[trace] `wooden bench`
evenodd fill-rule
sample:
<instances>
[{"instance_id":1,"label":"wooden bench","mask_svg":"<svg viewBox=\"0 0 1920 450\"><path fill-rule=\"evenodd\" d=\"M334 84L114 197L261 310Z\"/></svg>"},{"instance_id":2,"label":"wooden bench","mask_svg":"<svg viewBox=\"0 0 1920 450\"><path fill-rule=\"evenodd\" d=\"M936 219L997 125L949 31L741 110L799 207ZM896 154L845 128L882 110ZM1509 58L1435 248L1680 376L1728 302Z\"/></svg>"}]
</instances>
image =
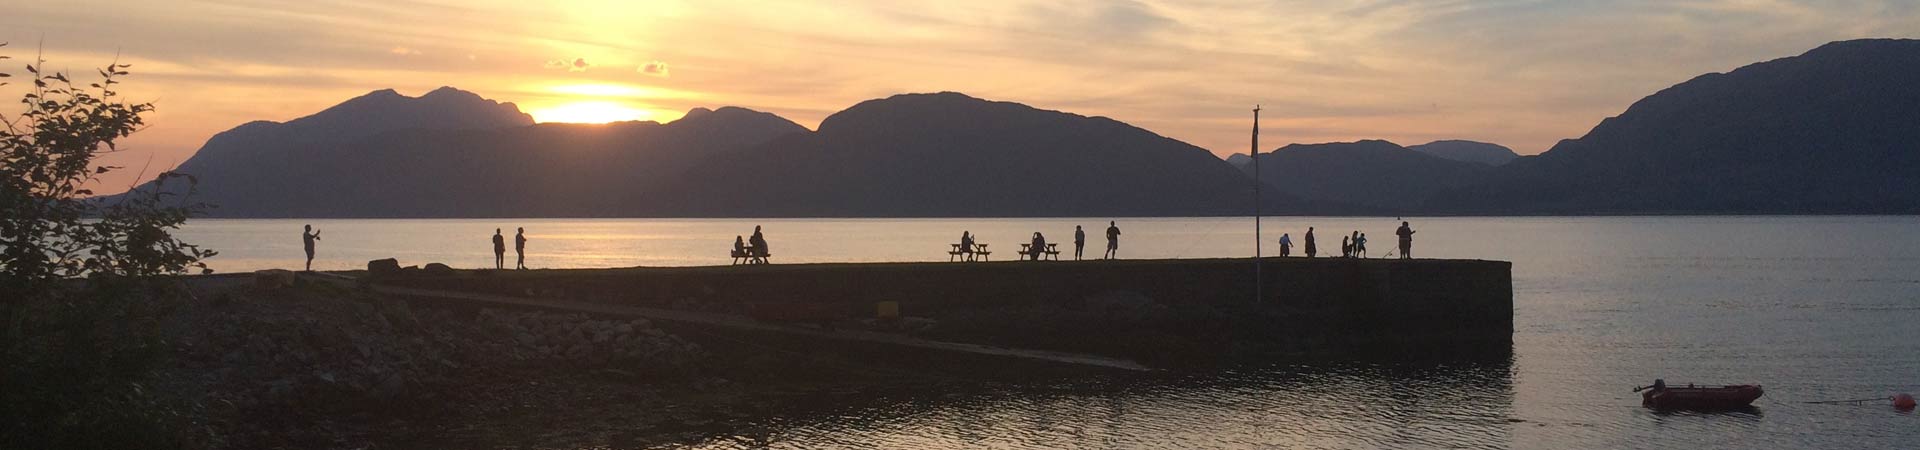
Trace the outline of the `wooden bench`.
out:
<instances>
[{"instance_id":1,"label":"wooden bench","mask_svg":"<svg viewBox=\"0 0 1920 450\"><path fill-rule=\"evenodd\" d=\"M990 260L991 252L987 250L987 244L976 243L975 248L971 251L964 251L960 248L960 244L950 244L951 248L948 253L950 256L950 262L959 261L965 261L970 262L980 260Z\"/></svg>"},{"instance_id":2,"label":"wooden bench","mask_svg":"<svg viewBox=\"0 0 1920 450\"><path fill-rule=\"evenodd\" d=\"M768 259L772 254L759 254L754 251L751 246L743 250L735 250L731 252L733 259L733 264L738 265L745 264L749 265L758 264L769 264Z\"/></svg>"},{"instance_id":3,"label":"wooden bench","mask_svg":"<svg viewBox=\"0 0 1920 450\"><path fill-rule=\"evenodd\" d=\"M1036 260L1040 260L1044 258L1050 258L1053 260L1058 260L1059 252L1055 243L1047 243L1045 249L1036 250L1032 248L1032 244L1021 244L1022 248L1019 253L1024 257Z\"/></svg>"}]
</instances>

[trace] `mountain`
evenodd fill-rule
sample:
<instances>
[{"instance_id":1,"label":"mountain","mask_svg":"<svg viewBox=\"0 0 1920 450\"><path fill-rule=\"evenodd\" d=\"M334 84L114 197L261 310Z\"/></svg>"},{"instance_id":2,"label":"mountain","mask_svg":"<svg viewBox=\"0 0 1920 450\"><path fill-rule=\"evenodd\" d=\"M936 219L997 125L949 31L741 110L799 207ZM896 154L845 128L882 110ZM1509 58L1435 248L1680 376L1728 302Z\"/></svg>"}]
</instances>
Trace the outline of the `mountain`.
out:
<instances>
[{"instance_id":1,"label":"mountain","mask_svg":"<svg viewBox=\"0 0 1920 450\"><path fill-rule=\"evenodd\" d=\"M226 217L439 217L620 215L629 204L647 201L645 192L707 155L756 145L781 134L807 132L803 127L774 115L737 108L701 109L674 123L631 122L602 125L536 124L510 103L498 103L454 88L441 88L415 99L388 90L375 91L310 116L282 123L253 122L215 136L177 170L199 178L197 199L218 206L211 214Z\"/></svg>"},{"instance_id":2,"label":"mountain","mask_svg":"<svg viewBox=\"0 0 1920 450\"><path fill-rule=\"evenodd\" d=\"M1203 149L1104 117L1089 117L949 93L907 94L863 102L824 119L817 132L788 135L749 150L722 155L693 168L667 196L683 200L669 210L675 215L986 217L1015 216L1142 216L1247 214L1252 206L1251 187L1234 168ZM1311 206L1277 194L1268 198L1267 211L1300 211Z\"/></svg>"},{"instance_id":3,"label":"mountain","mask_svg":"<svg viewBox=\"0 0 1920 450\"><path fill-rule=\"evenodd\" d=\"M1509 148L1495 144L1462 140L1441 140L1424 144L1409 146L1408 149L1421 153L1450 160L1477 163L1493 166L1506 164L1519 156Z\"/></svg>"},{"instance_id":4,"label":"mountain","mask_svg":"<svg viewBox=\"0 0 1920 450\"><path fill-rule=\"evenodd\" d=\"M1249 155L1238 153L1234 153L1225 159L1226 162L1241 171L1250 173L1253 162L1253 158Z\"/></svg>"},{"instance_id":5,"label":"mountain","mask_svg":"<svg viewBox=\"0 0 1920 450\"><path fill-rule=\"evenodd\" d=\"M494 102L464 91L444 88L414 99L383 89L287 123L253 122L215 136L179 169L200 179L197 200L217 205L212 215L223 217L598 217L1186 215L1241 214L1252 210L1251 186L1234 168L1202 149L1119 122L946 93L905 95L865 102L827 118L817 133L772 114L739 108L695 109L672 123L629 122L600 125L535 124L511 104ZM1275 194L1265 197L1268 212L1328 207Z\"/></svg>"},{"instance_id":6,"label":"mountain","mask_svg":"<svg viewBox=\"0 0 1920 450\"><path fill-rule=\"evenodd\" d=\"M1384 140L1364 140L1355 142L1312 144L1292 144L1258 155L1262 182L1294 197L1369 207L1384 213L1410 211L1422 204L1431 193L1472 183L1491 169L1487 165L1445 159L1418 152Z\"/></svg>"},{"instance_id":7,"label":"mountain","mask_svg":"<svg viewBox=\"0 0 1920 450\"><path fill-rule=\"evenodd\" d=\"M1869 39L1829 43L1798 56L1757 63L1728 72L1702 75L1639 100L1619 115L1604 120L1581 138L1564 140L1539 156L1523 157L1499 168L1482 183L1445 192L1428 202L1429 210L1459 213L1543 213L1547 214L1668 213L1806 214L1811 213L1920 213L1920 118L1920 40Z\"/></svg>"}]
</instances>

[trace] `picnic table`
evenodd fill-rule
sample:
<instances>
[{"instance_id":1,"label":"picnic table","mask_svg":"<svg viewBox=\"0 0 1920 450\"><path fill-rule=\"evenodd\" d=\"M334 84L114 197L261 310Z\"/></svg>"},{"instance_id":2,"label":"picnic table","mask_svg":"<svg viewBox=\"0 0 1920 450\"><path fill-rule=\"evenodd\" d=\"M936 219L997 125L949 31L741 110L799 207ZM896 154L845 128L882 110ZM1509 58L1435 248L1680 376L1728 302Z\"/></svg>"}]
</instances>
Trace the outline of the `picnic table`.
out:
<instances>
[{"instance_id":1,"label":"picnic table","mask_svg":"<svg viewBox=\"0 0 1920 450\"><path fill-rule=\"evenodd\" d=\"M1045 257L1057 260L1060 252L1057 248L1057 243L1047 243L1045 249L1039 253ZM1023 255L1035 255L1031 243L1026 244L1021 244L1021 249L1019 253ZM1034 258L1037 260L1041 258Z\"/></svg>"},{"instance_id":2,"label":"picnic table","mask_svg":"<svg viewBox=\"0 0 1920 450\"><path fill-rule=\"evenodd\" d=\"M750 245L741 250L735 250L731 253L734 265L749 264L747 265L764 264L769 264L770 253L763 254Z\"/></svg>"},{"instance_id":3,"label":"picnic table","mask_svg":"<svg viewBox=\"0 0 1920 450\"><path fill-rule=\"evenodd\" d=\"M971 262L978 260L975 258L990 260L991 252L987 250L988 244L980 243L975 243L973 251L963 251L960 244L956 243L950 244L951 248L949 252L951 262L958 260Z\"/></svg>"}]
</instances>

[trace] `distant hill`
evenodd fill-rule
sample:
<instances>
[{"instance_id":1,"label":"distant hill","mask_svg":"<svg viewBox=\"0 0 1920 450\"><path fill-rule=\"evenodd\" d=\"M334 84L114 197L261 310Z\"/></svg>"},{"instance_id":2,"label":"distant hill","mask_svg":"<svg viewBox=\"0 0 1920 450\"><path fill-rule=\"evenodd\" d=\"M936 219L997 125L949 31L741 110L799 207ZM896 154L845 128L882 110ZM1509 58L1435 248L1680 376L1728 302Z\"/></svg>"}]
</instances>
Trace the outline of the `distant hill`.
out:
<instances>
[{"instance_id":1,"label":"distant hill","mask_svg":"<svg viewBox=\"0 0 1920 450\"><path fill-rule=\"evenodd\" d=\"M1384 140L1364 140L1356 142L1313 144L1293 144L1259 155L1261 181L1291 196L1316 200L1369 207L1384 213L1410 211L1422 204L1430 194L1442 189L1461 186L1475 181L1491 168L1483 164L1456 161L1423 154Z\"/></svg>"},{"instance_id":2,"label":"distant hill","mask_svg":"<svg viewBox=\"0 0 1920 450\"><path fill-rule=\"evenodd\" d=\"M736 108L697 111L674 123L632 122L602 125L536 124L512 104L494 102L458 89L442 88L417 98L402 96L390 90L375 91L313 115L283 123L253 122L215 136L178 169L200 179L198 199L218 206L211 215L223 217L440 217L621 215L630 204L646 202L646 191L709 154L756 145L784 133L807 132L803 127L773 115Z\"/></svg>"},{"instance_id":3,"label":"distant hill","mask_svg":"<svg viewBox=\"0 0 1920 450\"><path fill-rule=\"evenodd\" d=\"M534 124L514 107L447 87L416 98L378 90L313 115L284 123L254 122L217 135L179 169L201 179L198 200L217 205L216 217L624 217L695 216L994 216L1243 214L1252 210L1251 187L1233 168L1202 149L1106 118L1087 117L948 93L905 95L862 103L828 118L817 133L775 115L738 108L696 109L672 123L631 122L600 125ZM1304 211L1309 205L1276 193L1267 197L1267 211Z\"/></svg>"},{"instance_id":4,"label":"distant hill","mask_svg":"<svg viewBox=\"0 0 1920 450\"><path fill-rule=\"evenodd\" d=\"M1253 158L1247 154L1239 153L1234 153L1225 159L1226 162L1236 168L1250 173L1253 162Z\"/></svg>"},{"instance_id":5,"label":"distant hill","mask_svg":"<svg viewBox=\"0 0 1920 450\"><path fill-rule=\"evenodd\" d=\"M1637 101L1619 116L1606 119L1581 138L1564 140L1539 156L1522 157L1498 169L1484 182L1438 195L1427 205L1429 210L1457 213L1601 214L1606 213L1736 213L1795 214L1818 213L1920 213L1920 40L1871 39L1829 43L1800 55L1750 65L1722 74L1705 74Z\"/></svg>"},{"instance_id":6,"label":"distant hill","mask_svg":"<svg viewBox=\"0 0 1920 450\"><path fill-rule=\"evenodd\" d=\"M951 92L932 94L907 94L863 102L824 119L817 132L788 135L754 148L712 159L691 170L667 196L683 200L669 210L675 215L851 216L1129 216L1246 214L1252 210L1251 187L1236 169L1203 149L1104 117L1089 117L1004 102L993 102ZM1269 195L1267 211L1299 211L1313 207L1282 195Z\"/></svg>"},{"instance_id":7,"label":"distant hill","mask_svg":"<svg viewBox=\"0 0 1920 450\"><path fill-rule=\"evenodd\" d=\"M1408 149L1421 153L1449 160L1478 163L1493 166L1503 165L1519 157L1516 153L1509 148L1496 144L1462 140L1441 140L1424 144L1409 146Z\"/></svg>"}]
</instances>

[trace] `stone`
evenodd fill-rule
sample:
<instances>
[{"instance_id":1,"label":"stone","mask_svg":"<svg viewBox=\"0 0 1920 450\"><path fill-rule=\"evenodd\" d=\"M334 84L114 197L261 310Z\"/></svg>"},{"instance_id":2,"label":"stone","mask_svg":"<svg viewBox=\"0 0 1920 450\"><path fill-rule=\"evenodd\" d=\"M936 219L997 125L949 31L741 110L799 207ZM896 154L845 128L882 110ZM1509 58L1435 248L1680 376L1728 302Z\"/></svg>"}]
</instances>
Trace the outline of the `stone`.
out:
<instances>
[{"instance_id":1,"label":"stone","mask_svg":"<svg viewBox=\"0 0 1920 450\"><path fill-rule=\"evenodd\" d=\"M255 272L254 277L255 286L265 289L275 289L294 285L295 276L294 272L280 269L268 269Z\"/></svg>"},{"instance_id":2,"label":"stone","mask_svg":"<svg viewBox=\"0 0 1920 450\"><path fill-rule=\"evenodd\" d=\"M429 275L440 276L452 275L456 272L451 267L441 263L434 262L425 265L423 269L424 272Z\"/></svg>"},{"instance_id":3,"label":"stone","mask_svg":"<svg viewBox=\"0 0 1920 450\"><path fill-rule=\"evenodd\" d=\"M370 276L375 277L391 277L400 274L400 266L397 259L391 258L380 259L372 260L367 263L367 270Z\"/></svg>"}]
</instances>

